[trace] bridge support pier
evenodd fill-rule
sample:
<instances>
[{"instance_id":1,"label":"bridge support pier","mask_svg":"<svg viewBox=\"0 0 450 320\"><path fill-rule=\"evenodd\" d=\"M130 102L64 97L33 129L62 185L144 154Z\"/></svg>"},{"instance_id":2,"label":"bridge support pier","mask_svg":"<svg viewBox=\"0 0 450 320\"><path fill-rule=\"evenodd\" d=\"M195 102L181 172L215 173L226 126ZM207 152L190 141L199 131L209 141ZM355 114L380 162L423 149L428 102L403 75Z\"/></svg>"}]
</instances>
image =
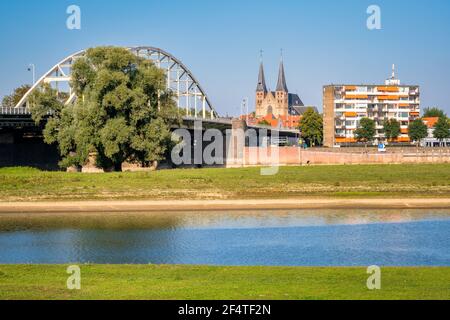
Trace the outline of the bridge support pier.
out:
<instances>
[{"instance_id":1,"label":"bridge support pier","mask_svg":"<svg viewBox=\"0 0 450 320\"><path fill-rule=\"evenodd\" d=\"M227 142L226 159L226 167L232 168L233 167L241 167L245 165L245 157L244 150L245 146L246 138L247 125L245 121L240 119L232 119L232 125L231 134Z\"/></svg>"}]
</instances>

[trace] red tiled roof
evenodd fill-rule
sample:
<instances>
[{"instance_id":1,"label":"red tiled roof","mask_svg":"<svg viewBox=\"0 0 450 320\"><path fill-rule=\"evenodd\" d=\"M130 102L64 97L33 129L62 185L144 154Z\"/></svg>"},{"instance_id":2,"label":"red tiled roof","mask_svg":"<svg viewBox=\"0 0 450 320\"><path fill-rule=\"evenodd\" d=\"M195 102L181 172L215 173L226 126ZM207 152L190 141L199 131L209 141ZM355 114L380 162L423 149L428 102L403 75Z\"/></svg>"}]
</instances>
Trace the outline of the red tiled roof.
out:
<instances>
[{"instance_id":1,"label":"red tiled roof","mask_svg":"<svg viewBox=\"0 0 450 320\"><path fill-rule=\"evenodd\" d=\"M248 120L249 124L252 125L256 125L260 123L261 122L265 121L269 123L271 127L278 127L280 122L282 127L291 128L297 128L301 119L302 119L302 116L293 115L283 116L279 116L278 118L271 114L265 115L267 116L257 118L252 115L249 115ZM248 117L244 115L240 118L244 120Z\"/></svg>"},{"instance_id":2,"label":"red tiled roof","mask_svg":"<svg viewBox=\"0 0 450 320\"><path fill-rule=\"evenodd\" d=\"M439 117L426 117L428 118L423 118L423 122L427 125L427 127L431 129L432 128L433 128L438 121L439 119Z\"/></svg>"}]
</instances>

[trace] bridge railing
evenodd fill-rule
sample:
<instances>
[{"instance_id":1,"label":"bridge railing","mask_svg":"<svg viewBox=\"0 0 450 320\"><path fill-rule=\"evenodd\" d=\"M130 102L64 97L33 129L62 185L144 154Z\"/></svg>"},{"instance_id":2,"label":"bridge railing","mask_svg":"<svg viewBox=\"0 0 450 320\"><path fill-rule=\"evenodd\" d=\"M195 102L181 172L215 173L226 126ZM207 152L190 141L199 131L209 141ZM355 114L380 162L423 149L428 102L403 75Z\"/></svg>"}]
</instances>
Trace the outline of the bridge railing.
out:
<instances>
[{"instance_id":1,"label":"bridge railing","mask_svg":"<svg viewBox=\"0 0 450 320\"><path fill-rule=\"evenodd\" d=\"M30 109L22 107L17 108L1 107L0 110L0 114L3 115L31 115Z\"/></svg>"},{"instance_id":2,"label":"bridge railing","mask_svg":"<svg viewBox=\"0 0 450 320\"><path fill-rule=\"evenodd\" d=\"M186 116L185 117L184 115L183 120L188 121L199 121L207 123L227 124L230 125L231 125L232 119L230 118L220 118L208 119L204 119L200 117Z\"/></svg>"}]
</instances>

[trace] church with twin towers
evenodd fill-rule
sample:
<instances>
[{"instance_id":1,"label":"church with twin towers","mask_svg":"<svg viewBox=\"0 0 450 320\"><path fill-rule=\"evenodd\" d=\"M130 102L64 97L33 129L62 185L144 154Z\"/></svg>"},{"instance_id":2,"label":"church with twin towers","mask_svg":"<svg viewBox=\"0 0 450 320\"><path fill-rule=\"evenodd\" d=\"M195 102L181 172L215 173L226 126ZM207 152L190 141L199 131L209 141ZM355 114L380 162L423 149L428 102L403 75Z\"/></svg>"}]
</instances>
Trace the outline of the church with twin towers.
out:
<instances>
[{"instance_id":1,"label":"church with twin towers","mask_svg":"<svg viewBox=\"0 0 450 320\"><path fill-rule=\"evenodd\" d=\"M261 60L259 70L258 82L256 90L256 110L255 115L257 118L271 116L274 118L285 118L289 116L301 116L305 110L304 105L298 94L289 93L286 80L283 58L281 57L279 68L277 85L275 91L268 90L266 83L263 61Z\"/></svg>"}]
</instances>

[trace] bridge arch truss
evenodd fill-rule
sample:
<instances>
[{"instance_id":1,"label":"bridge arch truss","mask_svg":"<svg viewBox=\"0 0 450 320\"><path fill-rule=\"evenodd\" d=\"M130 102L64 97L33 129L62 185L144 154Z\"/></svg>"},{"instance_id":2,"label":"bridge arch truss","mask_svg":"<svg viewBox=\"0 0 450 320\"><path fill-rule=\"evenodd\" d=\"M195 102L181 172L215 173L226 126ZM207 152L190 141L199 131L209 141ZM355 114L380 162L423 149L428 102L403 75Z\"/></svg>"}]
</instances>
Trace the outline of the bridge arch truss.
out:
<instances>
[{"instance_id":1,"label":"bridge arch truss","mask_svg":"<svg viewBox=\"0 0 450 320\"><path fill-rule=\"evenodd\" d=\"M207 119L214 119L219 117L218 113L214 109L205 91L193 74L181 61L169 53L159 48L142 46L126 48L138 56L151 61L159 68L164 70L166 74L166 88L170 90L174 95L178 107L183 110L183 115L187 117ZM43 75L22 98L16 106L18 108L29 107L29 98L32 93L40 88L44 84L48 84L58 92L64 99L65 104L69 104L74 102L76 98L70 86L72 66L76 60L85 55L86 49L69 56L61 61Z\"/></svg>"}]
</instances>

